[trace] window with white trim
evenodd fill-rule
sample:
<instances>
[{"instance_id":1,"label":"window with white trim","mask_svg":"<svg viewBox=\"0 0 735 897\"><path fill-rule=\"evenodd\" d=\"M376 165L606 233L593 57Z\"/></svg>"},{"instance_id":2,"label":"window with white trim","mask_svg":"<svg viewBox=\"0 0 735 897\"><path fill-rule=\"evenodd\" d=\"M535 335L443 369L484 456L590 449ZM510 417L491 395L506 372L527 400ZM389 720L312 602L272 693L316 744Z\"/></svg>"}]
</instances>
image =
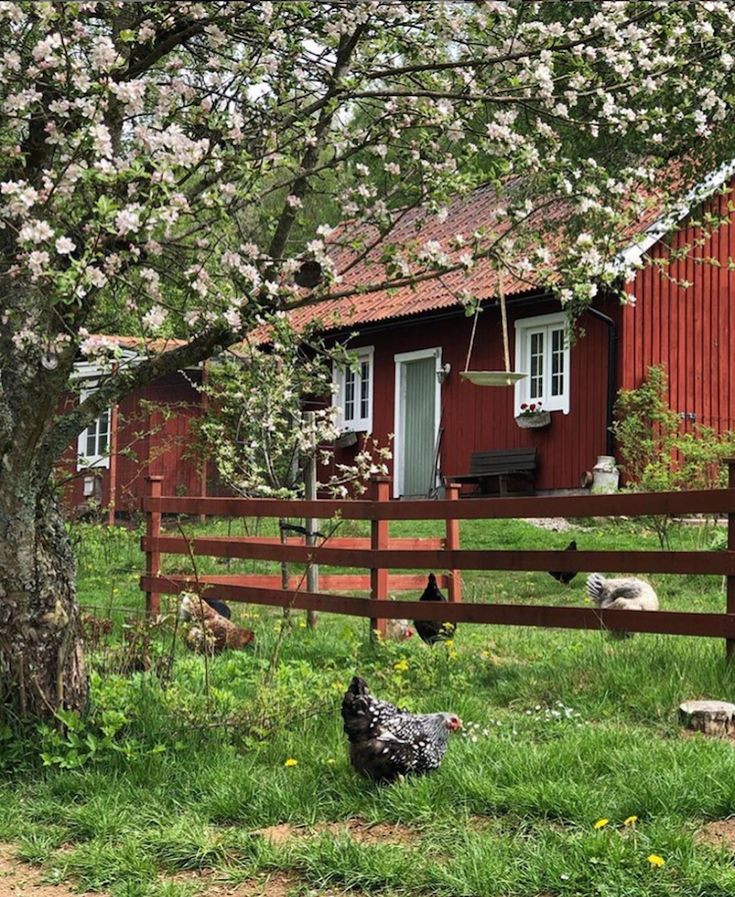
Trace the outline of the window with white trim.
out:
<instances>
[{"instance_id":1,"label":"window with white trim","mask_svg":"<svg viewBox=\"0 0 735 897\"><path fill-rule=\"evenodd\" d=\"M517 383L515 389L515 413L520 414L522 404L541 403L541 410L569 412L570 383L570 357L568 324L565 314L552 314L532 318L520 319L515 322L516 336L516 369L528 375Z\"/></svg>"},{"instance_id":2,"label":"window with white trim","mask_svg":"<svg viewBox=\"0 0 735 897\"><path fill-rule=\"evenodd\" d=\"M111 416L111 409L108 408L89 426L78 436L77 457L77 469L80 470L93 467L101 467L108 468L110 463L109 452ZM81 392L80 400L83 401L94 390L88 389Z\"/></svg>"},{"instance_id":3,"label":"window with white trim","mask_svg":"<svg viewBox=\"0 0 735 897\"><path fill-rule=\"evenodd\" d=\"M358 432L372 432L373 382L373 346L354 350L355 364L345 367L337 367L334 372L335 402L339 412L335 421L340 429Z\"/></svg>"}]
</instances>

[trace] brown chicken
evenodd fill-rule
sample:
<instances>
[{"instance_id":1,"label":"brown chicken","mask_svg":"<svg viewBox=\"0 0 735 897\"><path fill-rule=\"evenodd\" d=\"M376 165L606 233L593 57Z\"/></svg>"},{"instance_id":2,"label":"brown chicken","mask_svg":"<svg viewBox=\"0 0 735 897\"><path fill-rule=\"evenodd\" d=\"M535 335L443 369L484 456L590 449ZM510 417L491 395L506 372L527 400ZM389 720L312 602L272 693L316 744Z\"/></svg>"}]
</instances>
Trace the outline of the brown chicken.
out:
<instances>
[{"instance_id":1,"label":"brown chicken","mask_svg":"<svg viewBox=\"0 0 735 897\"><path fill-rule=\"evenodd\" d=\"M227 619L194 593L181 592L180 617L183 621L198 623L189 629L185 641L189 648L201 652L217 653L225 649L240 650L253 643L255 638L254 632L239 626Z\"/></svg>"}]
</instances>

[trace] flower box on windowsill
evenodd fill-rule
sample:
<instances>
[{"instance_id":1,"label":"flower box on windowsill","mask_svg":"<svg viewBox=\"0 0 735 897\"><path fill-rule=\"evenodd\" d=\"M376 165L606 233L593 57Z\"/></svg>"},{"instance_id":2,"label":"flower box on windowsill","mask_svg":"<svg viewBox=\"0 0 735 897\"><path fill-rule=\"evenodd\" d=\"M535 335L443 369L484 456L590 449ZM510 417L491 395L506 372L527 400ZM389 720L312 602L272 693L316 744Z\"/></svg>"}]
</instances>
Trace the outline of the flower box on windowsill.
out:
<instances>
[{"instance_id":1,"label":"flower box on windowsill","mask_svg":"<svg viewBox=\"0 0 735 897\"><path fill-rule=\"evenodd\" d=\"M551 421L551 414L548 410L529 414L522 414L515 417L515 420L519 428L542 428L548 426Z\"/></svg>"}]
</instances>

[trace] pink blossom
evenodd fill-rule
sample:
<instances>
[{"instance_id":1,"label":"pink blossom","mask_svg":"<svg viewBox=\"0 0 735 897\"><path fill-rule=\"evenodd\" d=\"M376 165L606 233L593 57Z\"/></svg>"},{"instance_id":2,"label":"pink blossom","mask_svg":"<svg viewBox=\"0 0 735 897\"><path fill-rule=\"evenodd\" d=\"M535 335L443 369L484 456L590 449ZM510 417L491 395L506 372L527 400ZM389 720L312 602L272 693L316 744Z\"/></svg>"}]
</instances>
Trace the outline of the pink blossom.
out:
<instances>
[{"instance_id":1,"label":"pink blossom","mask_svg":"<svg viewBox=\"0 0 735 897\"><path fill-rule=\"evenodd\" d=\"M28 266L34 277L34 279L40 276L48 265L50 261L50 256L48 252L44 251L34 250L29 254L28 261Z\"/></svg>"}]
</instances>

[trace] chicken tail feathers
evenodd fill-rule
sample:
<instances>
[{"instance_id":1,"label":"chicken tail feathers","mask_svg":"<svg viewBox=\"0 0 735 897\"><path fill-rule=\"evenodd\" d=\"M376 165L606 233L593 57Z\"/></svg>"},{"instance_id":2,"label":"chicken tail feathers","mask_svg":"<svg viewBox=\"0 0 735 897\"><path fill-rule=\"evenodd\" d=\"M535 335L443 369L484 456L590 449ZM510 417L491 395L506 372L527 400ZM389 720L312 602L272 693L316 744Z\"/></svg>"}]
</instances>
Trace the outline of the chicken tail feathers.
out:
<instances>
[{"instance_id":1,"label":"chicken tail feathers","mask_svg":"<svg viewBox=\"0 0 735 897\"><path fill-rule=\"evenodd\" d=\"M589 598L595 603L599 605L603 600L605 593L605 578L598 573L592 573L588 576L586 587Z\"/></svg>"}]
</instances>

